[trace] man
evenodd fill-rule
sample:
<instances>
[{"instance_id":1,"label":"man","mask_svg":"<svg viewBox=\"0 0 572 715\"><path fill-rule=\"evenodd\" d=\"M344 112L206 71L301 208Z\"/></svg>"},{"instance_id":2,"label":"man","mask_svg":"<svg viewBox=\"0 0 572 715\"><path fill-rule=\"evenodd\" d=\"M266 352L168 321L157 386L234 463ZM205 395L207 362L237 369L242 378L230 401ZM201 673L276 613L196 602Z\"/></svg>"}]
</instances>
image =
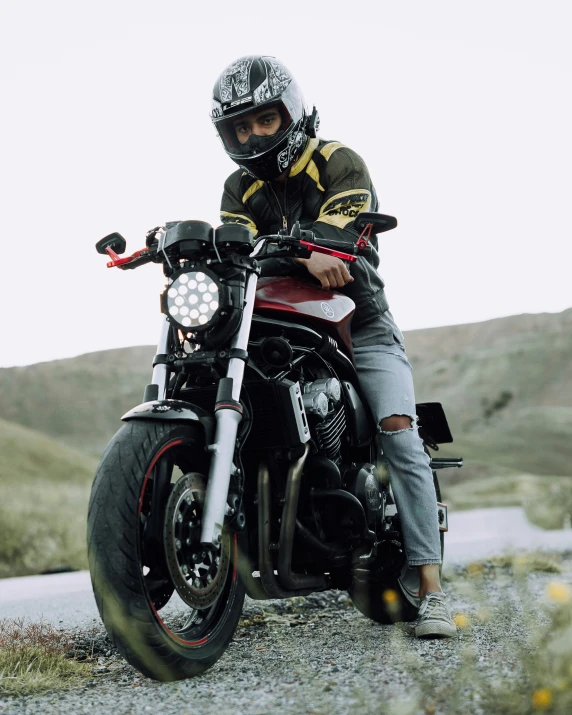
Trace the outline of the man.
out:
<instances>
[{"instance_id":1,"label":"man","mask_svg":"<svg viewBox=\"0 0 572 715\"><path fill-rule=\"evenodd\" d=\"M291 229L295 221L322 238L356 240L351 226L356 215L362 211L377 211L377 197L365 163L355 152L339 143L316 138L318 123L316 111L309 117L299 86L281 62L269 56L249 56L240 58L225 69L215 84L211 117L228 156L241 167L226 180L221 207L221 220L248 225L254 235L276 233L280 229ZM429 460L417 431L411 367L405 353L402 335L389 312L382 279L377 271L380 258L375 250L369 258L360 257L349 268L339 259L314 252L309 259L276 258L264 261L262 275L312 275L324 289L339 289L354 300L356 308L352 324L352 341L360 384L379 425L381 445L387 461L394 494L402 520L408 565L418 568L421 604L415 632L417 636L452 636L457 633L440 586L439 568L441 557L435 494ZM377 238L370 241L377 250Z\"/></svg>"}]
</instances>

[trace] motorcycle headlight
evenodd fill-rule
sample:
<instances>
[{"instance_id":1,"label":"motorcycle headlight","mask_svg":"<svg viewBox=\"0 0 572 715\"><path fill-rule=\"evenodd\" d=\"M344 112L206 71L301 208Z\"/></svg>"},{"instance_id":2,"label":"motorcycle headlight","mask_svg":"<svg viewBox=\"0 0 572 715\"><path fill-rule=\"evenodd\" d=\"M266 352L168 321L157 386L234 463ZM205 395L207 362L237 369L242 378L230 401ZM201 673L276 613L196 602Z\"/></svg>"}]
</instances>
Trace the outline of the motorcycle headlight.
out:
<instances>
[{"instance_id":1,"label":"motorcycle headlight","mask_svg":"<svg viewBox=\"0 0 572 715\"><path fill-rule=\"evenodd\" d=\"M216 276L206 270L198 271L183 271L173 275L173 279L163 295L162 306L163 312L169 317L170 321L185 332L196 332L209 327L219 318L221 305L226 302L224 298L225 291Z\"/></svg>"}]
</instances>

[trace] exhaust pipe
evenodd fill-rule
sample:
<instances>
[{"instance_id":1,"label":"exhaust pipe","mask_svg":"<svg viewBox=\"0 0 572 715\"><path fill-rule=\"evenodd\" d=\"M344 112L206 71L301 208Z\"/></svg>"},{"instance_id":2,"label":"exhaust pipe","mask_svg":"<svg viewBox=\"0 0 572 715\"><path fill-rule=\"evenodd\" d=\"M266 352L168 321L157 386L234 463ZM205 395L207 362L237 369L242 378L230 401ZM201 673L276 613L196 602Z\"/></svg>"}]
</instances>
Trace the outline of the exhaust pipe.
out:
<instances>
[{"instance_id":1,"label":"exhaust pipe","mask_svg":"<svg viewBox=\"0 0 572 715\"><path fill-rule=\"evenodd\" d=\"M300 581L294 580L295 575L291 572L291 557L295 526L295 521L299 489L299 481L293 513L284 514L287 510L289 489L292 474L297 472L300 478L308 448L306 444L304 454L289 469L286 491L287 495L282 517L278 571L279 577L275 574L270 550L271 536L271 508L270 475L268 467L265 462L260 462L258 477L258 513L259 561L260 581L269 598L284 598L296 596L305 596L315 591L326 589L328 585L324 576L310 576L304 575ZM288 547L289 559L290 563L284 566L286 560L284 544ZM285 567L289 575L284 581L282 578L281 569ZM295 583L295 587L287 587L286 583Z\"/></svg>"},{"instance_id":2,"label":"exhaust pipe","mask_svg":"<svg viewBox=\"0 0 572 715\"><path fill-rule=\"evenodd\" d=\"M306 443L302 456L290 466L288 473L285 496L285 502L282 514L280 536L280 545L278 559L278 578L283 587L290 589L311 588L312 590L325 588L327 584L324 575L297 574L292 571L292 555L300 488L303 469L310 448Z\"/></svg>"}]
</instances>

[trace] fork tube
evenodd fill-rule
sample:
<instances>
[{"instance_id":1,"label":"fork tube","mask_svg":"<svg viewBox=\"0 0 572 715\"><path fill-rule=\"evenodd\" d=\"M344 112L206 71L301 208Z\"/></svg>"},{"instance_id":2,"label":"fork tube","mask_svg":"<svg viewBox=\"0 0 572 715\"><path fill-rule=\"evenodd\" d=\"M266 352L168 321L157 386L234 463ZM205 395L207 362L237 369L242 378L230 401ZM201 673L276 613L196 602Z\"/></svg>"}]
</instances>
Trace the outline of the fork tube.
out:
<instances>
[{"instance_id":1,"label":"fork tube","mask_svg":"<svg viewBox=\"0 0 572 715\"><path fill-rule=\"evenodd\" d=\"M152 383L158 386L158 399L162 400L166 398L169 373L167 365L163 364L154 365L152 377ZM166 355L169 351L169 346L168 342L169 338L170 326L169 322L166 317L162 317L161 332L157 349L157 354Z\"/></svg>"},{"instance_id":2,"label":"fork tube","mask_svg":"<svg viewBox=\"0 0 572 715\"><path fill-rule=\"evenodd\" d=\"M245 292L245 304L240 328L231 343L231 349L239 349L247 351L250 334L258 277L255 273L250 273L248 279ZM245 361L241 359L231 358L229 361L227 376L233 378L232 398L238 402L240 396L245 365Z\"/></svg>"},{"instance_id":3,"label":"fork tube","mask_svg":"<svg viewBox=\"0 0 572 715\"><path fill-rule=\"evenodd\" d=\"M212 455L206 491L202 523L201 542L205 544L211 544L217 547L220 543L231 475L233 468L233 461L237 432L242 416L239 404L235 406L218 408L215 413L216 423L215 443L208 447ZM258 275L250 273L247 280L245 295L245 302L241 324L231 343L231 348L247 351L252 319ZM232 401L239 403L245 365L245 360L238 358L230 358L227 371L227 378L232 378Z\"/></svg>"}]
</instances>

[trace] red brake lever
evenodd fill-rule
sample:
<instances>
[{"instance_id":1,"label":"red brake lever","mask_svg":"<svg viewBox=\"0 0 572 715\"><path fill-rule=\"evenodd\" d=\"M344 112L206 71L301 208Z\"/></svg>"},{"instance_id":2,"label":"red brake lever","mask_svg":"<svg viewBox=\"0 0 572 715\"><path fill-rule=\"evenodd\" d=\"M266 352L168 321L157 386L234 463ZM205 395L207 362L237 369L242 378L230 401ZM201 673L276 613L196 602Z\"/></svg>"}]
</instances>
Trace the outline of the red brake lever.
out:
<instances>
[{"instance_id":1,"label":"red brake lever","mask_svg":"<svg viewBox=\"0 0 572 715\"><path fill-rule=\"evenodd\" d=\"M149 248L142 249L129 256L122 258L110 247L106 247L106 251L112 260L107 263L107 267L119 267L136 259L149 252Z\"/></svg>"},{"instance_id":2,"label":"red brake lever","mask_svg":"<svg viewBox=\"0 0 572 715\"><path fill-rule=\"evenodd\" d=\"M351 262L354 262L358 259L353 255L331 249L324 247L302 240L300 240L300 244L306 247L308 250L329 255Z\"/></svg>"},{"instance_id":3,"label":"red brake lever","mask_svg":"<svg viewBox=\"0 0 572 715\"><path fill-rule=\"evenodd\" d=\"M370 239L371 233L373 228L373 224L369 223L364 228L358 239L357 244L358 250L364 250L367 246Z\"/></svg>"}]
</instances>

